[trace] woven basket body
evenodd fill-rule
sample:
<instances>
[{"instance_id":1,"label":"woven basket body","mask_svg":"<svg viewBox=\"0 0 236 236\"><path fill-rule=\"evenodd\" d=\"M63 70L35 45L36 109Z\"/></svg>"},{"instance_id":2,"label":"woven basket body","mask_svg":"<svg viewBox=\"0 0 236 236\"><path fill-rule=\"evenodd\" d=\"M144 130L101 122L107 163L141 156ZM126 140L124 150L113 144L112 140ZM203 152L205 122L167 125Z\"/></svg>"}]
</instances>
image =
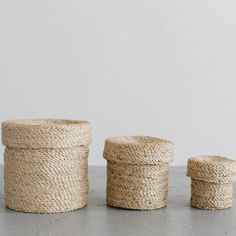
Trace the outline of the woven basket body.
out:
<instances>
[{"instance_id":1,"label":"woven basket body","mask_svg":"<svg viewBox=\"0 0 236 236\"><path fill-rule=\"evenodd\" d=\"M149 210L161 208L167 205L168 189L168 184L169 162L171 162L173 158L173 145L171 142L151 137L139 137L120 137L107 139L105 144L104 153L104 157L107 161L107 204L114 207L141 210Z\"/></svg>"},{"instance_id":2,"label":"woven basket body","mask_svg":"<svg viewBox=\"0 0 236 236\"><path fill-rule=\"evenodd\" d=\"M88 167L87 163L88 153L88 146L91 141L91 131L89 123L85 122L61 120L25 120L21 121L7 121L3 123L2 130L3 142L6 146L4 157L4 181L5 199L7 207L17 211L39 213L53 213L70 211L84 207L87 203L88 193L88 180L87 175Z\"/></svg>"},{"instance_id":3,"label":"woven basket body","mask_svg":"<svg viewBox=\"0 0 236 236\"><path fill-rule=\"evenodd\" d=\"M201 157L190 158L188 161L187 176L191 177L191 206L202 209L208 209L210 210L231 208L233 201L233 186L232 184L235 178L236 162L226 158L215 156L205 156Z\"/></svg>"}]
</instances>

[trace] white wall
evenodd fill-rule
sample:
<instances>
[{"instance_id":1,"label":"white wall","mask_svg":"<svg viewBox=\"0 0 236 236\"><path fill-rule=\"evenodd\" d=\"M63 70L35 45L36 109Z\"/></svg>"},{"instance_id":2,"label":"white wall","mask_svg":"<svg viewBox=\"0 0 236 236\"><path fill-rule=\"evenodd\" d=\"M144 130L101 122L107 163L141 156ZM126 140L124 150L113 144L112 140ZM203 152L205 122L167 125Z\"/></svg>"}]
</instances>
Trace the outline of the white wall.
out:
<instances>
[{"instance_id":1,"label":"white wall","mask_svg":"<svg viewBox=\"0 0 236 236\"><path fill-rule=\"evenodd\" d=\"M107 136L126 135L151 135L171 139L176 145L175 164L186 164L187 157L200 154L216 154L225 155L236 159L236 26L235 1L215 0L145 0L76 0L42 0L38 1L22 0L0 0L0 122L7 119L44 117L55 118L86 119L92 121L94 141L91 147L90 164L103 165L102 153L104 140ZM3 147L1 147L1 163L2 159Z\"/></svg>"}]
</instances>

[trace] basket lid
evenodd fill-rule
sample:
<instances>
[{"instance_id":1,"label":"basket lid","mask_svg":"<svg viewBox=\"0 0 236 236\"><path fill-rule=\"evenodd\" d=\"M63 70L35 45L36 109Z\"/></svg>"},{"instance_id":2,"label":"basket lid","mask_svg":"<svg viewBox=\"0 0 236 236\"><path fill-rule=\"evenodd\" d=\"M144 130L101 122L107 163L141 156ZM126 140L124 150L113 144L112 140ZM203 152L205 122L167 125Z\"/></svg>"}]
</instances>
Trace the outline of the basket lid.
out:
<instances>
[{"instance_id":1,"label":"basket lid","mask_svg":"<svg viewBox=\"0 0 236 236\"><path fill-rule=\"evenodd\" d=\"M236 161L230 159L225 157L217 156L200 156L198 157L189 158L188 160L187 169L187 176L188 176L194 179L213 183L228 183L234 181L236 176Z\"/></svg>"},{"instance_id":2,"label":"basket lid","mask_svg":"<svg viewBox=\"0 0 236 236\"><path fill-rule=\"evenodd\" d=\"M85 145L89 145L92 141L91 128L90 123L86 121L69 120L49 119L33 119L29 120L9 120L2 123L2 143L8 147L17 148L63 148L77 146Z\"/></svg>"},{"instance_id":3,"label":"basket lid","mask_svg":"<svg viewBox=\"0 0 236 236\"><path fill-rule=\"evenodd\" d=\"M122 136L120 137L114 137L108 138L105 142L104 150L103 155L106 160L119 163L132 164L138 164L142 165L149 164L153 164L168 163L173 161L174 145L173 143L167 140L162 139L154 137L144 136Z\"/></svg>"}]
</instances>

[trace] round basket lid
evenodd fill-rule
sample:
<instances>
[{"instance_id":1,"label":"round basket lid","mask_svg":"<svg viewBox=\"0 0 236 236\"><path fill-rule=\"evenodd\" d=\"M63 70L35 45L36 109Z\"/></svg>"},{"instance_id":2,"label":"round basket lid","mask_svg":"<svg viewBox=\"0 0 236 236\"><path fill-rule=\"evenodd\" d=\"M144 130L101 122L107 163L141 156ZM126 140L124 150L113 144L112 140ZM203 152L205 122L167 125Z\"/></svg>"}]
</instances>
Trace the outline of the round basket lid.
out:
<instances>
[{"instance_id":1,"label":"round basket lid","mask_svg":"<svg viewBox=\"0 0 236 236\"><path fill-rule=\"evenodd\" d=\"M195 157L188 159L187 172L187 176L191 177L191 178L207 182L218 183L228 183L234 180L236 175L236 161L229 159L225 157L215 156L198 156L200 157Z\"/></svg>"},{"instance_id":2,"label":"round basket lid","mask_svg":"<svg viewBox=\"0 0 236 236\"><path fill-rule=\"evenodd\" d=\"M173 159L174 148L174 144L170 141L154 137L144 136L125 136L121 137L116 137L108 138L105 143L104 151L103 155L106 160L114 162L130 164L151 164L168 163L172 161Z\"/></svg>"},{"instance_id":3,"label":"round basket lid","mask_svg":"<svg viewBox=\"0 0 236 236\"><path fill-rule=\"evenodd\" d=\"M33 119L31 120L18 120L6 121L2 123L2 140L3 144L9 147L16 148L63 148L84 145L88 145L92 142L91 127L88 121L83 121L70 120L48 119Z\"/></svg>"}]
</instances>

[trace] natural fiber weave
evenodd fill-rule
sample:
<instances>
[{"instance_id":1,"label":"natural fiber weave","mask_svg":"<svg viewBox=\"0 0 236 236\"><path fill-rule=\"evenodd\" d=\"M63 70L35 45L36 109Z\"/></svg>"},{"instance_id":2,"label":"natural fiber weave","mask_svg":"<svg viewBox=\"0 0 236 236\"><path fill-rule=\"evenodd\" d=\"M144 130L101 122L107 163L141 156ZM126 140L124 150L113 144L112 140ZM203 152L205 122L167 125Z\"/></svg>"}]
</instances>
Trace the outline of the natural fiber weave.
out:
<instances>
[{"instance_id":1,"label":"natural fiber weave","mask_svg":"<svg viewBox=\"0 0 236 236\"><path fill-rule=\"evenodd\" d=\"M18 148L62 148L85 145L86 146L90 144L92 139L91 134L91 128L89 122L85 121L66 120L44 119L35 119L33 120L22 120L6 121L2 123L2 140L3 144L9 147Z\"/></svg>"},{"instance_id":2,"label":"natural fiber weave","mask_svg":"<svg viewBox=\"0 0 236 236\"><path fill-rule=\"evenodd\" d=\"M236 162L227 158L216 156L205 156L201 157L197 157L188 159L187 176L191 177L191 206L198 208L205 209L225 209L231 207L233 202L233 189L232 184L235 179L236 167Z\"/></svg>"},{"instance_id":3,"label":"natural fiber weave","mask_svg":"<svg viewBox=\"0 0 236 236\"><path fill-rule=\"evenodd\" d=\"M233 202L233 192L232 183L217 184L215 183L206 182L193 179L191 181L191 206L195 207L196 208L213 210L216 209L225 209L231 207Z\"/></svg>"},{"instance_id":4,"label":"natural fiber weave","mask_svg":"<svg viewBox=\"0 0 236 236\"><path fill-rule=\"evenodd\" d=\"M129 164L150 164L148 165L163 163L169 163L173 161L173 143L167 140L161 139L155 137L141 136L127 136L123 137L115 137L107 139L105 143L104 156L105 159L114 162Z\"/></svg>"},{"instance_id":5,"label":"natural fiber weave","mask_svg":"<svg viewBox=\"0 0 236 236\"><path fill-rule=\"evenodd\" d=\"M135 137L120 137L107 139L104 148L104 157L107 161L107 204L115 207L140 210L148 210L157 209L166 206L168 194L168 183L169 163L173 158L173 144L169 141L151 137L137 136Z\"/></svg>"},{"instance_id":6,"label":"natural fiber weave","mask_svg":"<svg viewBox=\"0 0 236 236\"><path fill-rule=\"evenodd\" d=\"M31 140L21 139L26 133L22 127L19 129L25 134L21 136L16 123L17 131L14 131L14 122L11 121L11 136L7 132L7 138L4 139L5 131L3 131L3 138L7 143L16 144L17 148L13 147L6 147L4 157L4 185L6 205L10 208L18 211L38 213L51 213L71 211L83 207L87 204L88 192L88 176L87 178L88 166L87 162L88 154L88 146L77 145L73 146L75 142L71 142L72 147L62 148L19 148L19 145L29 144ZM28 132L35 138L32 147L37 143L36 136L39 132L42 123L38 123L35 135L33 131ZM44 134L43 130L38 143L42 144L41 140ZM55 140L50 141L49 137L47 143L55 144ZM12 134L19 133L19 137L11 137ZM24 126L28 131L27 121L24 121ZM54 126L55 119L51 125L47 123L47 127ZM49 127L46 134L50 135ZM64 137L73 137L68 134ZM61 135L60 140L61 144L63 143ZM69 147L69 138L66 143ZM4 127L8 126L5 122ZM70 123L72 133L73 129ZM32 125L31 120L29 126ZM42 130L45 128L43 124ZM54 133L56 129L52 129ZM91 134L86 135L91 137ZM36 123L37 121L32 121ZM68 127L68 132L70 132Z\"/></svg>"}]
</instances>

